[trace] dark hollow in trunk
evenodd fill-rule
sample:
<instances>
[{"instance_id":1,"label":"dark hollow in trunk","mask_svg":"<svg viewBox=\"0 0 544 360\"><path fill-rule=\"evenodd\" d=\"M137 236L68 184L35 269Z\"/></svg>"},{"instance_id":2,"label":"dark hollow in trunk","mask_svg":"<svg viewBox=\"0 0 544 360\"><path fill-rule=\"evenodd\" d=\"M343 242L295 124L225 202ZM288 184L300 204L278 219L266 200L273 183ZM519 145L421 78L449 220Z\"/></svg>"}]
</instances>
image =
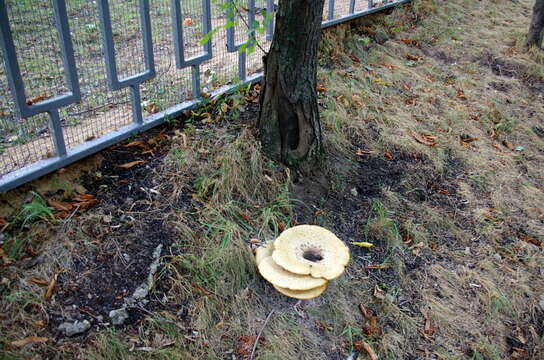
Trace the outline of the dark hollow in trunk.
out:
<instances>
[{"instance_id":1,"label":"dark hollow in trunk","mask_svg":"<svg viewBox=\"0 0 544 360\"><path fill-rule=\"evenodd\" d=\"M265 77L261 94L258 124L263 151L272 158L291 166L316 160L322 151L322 143L316 87L317 55L321 31L321 24L324 0L280 0L276 17L275 31L270 50L264 58Z\"/></svg>"},{"instance_id":2,"label":"dark hollow in trunk","mask_svg":"<svg viewBox=\"0 0 544 360\"><path fill-rule=\"evenodd\" d=\"M533 10L533 15L532 19L527 36L526 43L527 46L536 46L542 49L542 44L544 36L544 0L536 0Z\"/></svg>"}]
</instances>

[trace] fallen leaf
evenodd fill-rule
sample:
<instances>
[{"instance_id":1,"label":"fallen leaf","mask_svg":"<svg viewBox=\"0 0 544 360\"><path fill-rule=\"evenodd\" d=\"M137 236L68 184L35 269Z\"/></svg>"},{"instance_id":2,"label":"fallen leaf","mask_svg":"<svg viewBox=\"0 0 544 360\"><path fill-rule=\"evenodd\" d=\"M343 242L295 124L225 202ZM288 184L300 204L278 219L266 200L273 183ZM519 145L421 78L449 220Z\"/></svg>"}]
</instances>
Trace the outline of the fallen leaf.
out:
<instances>
[{"instance_id":1,"label":"fallen leaf","mask_svg":"<svg viewBox=\"0 0 544 360\"><path fill-rule=\"evenodd\" d=\"M354 62L356 63L360 63L362 61L359 58L353 55L349 55L348 57Z\"/></svg>"},{"instance_id":2,"label":"fallen leaf","mask_svg":"<svg viewBox=\"0 0 544 360\"><path fill-rule=\"evenodd\" d=\"M317 92L322 93L326 92L326 88L323 86L317 86L316 89Z\"/></svg>"},{"instance_id":3,"label":"fallen leaf","mask_svg":"<svg viewBox=\"0 0 544 360\"><path fill-rule=\"evenodd\" d=\"M32 105L41 101L49 97L50 96L46 93L48 92L45 92L41 94L36 96L29 99L27 99L26 104L28 105Z\"/></svg>"},{"instance_id":4,"label":"fallen leaf","mask_svg":"<svg viewBox=\"0 0 544 360\"><path fill-rule=\"evenodd\" d=\"M212 293L203 287L196 283L192 283L193 286L204 293L205 295L210 296L208 295L213 295L213 293Z\"/></svg>"},{"instance_id":5,"label":"fallen leaf","mask_svg":"<svg viewBox=\"0 0 544 360\"><path fill-rule=\"evenodd\" d=\"M94 206L98 204L98 200L96 199L91 199L77 204L81 210L87 210Z\"/></svg>"},{"instance_id":6,"label":"fallen leaf","mask_svg":"<svg viewBox=\"0 0 544 360\"><path fill-rule=\"evenodd\" d=\"M36 343L44 343L48 341L49 339L45 337L44 337L29 336L25 338L20 340L11 342L11 346L21 347L27 344Z\"/></svg>"},{"instance_id":7,"label":"fallen leaf","mask_svg":"<svg viewBox=\"0 0 544 360\"><path fill-rule=\"evenodd\" d=\"M422 58L418 56L416 56L408 53L404 55L405 58L410 61L418 61Z\"/></svg>"},{"instance_id":8,"label":"fallen leaf","mask_svg":"<svg viewBox=\"0 0 544 360\"><path fill-rule=\"evenodd\" d=\"M194 24L193 20L190 18L185 18L183 21L183 25L188 26L190 26Z\"/></svg>"},{"instance_id":9,"label":"fallen leaf","mask_svg":"<svg viewBox=\"0 0 544 360\"><path fill-rule=\"evenodd\" d=\"M151 114L154 114L160 111L156 105L157 104L152 103L147 105L144 108L144 110Z\"/></svg>"},{"instance_id":10,"label":"fallen leaf","mask_svg":"<svg viewBox=\"0 0 544 360\"><path fill-rule=\"evenodd\" d=\"M529 353L524 349L522 349L517 347L513 347L512 349L513 351L511 355L512 358L515 359L526 359L529 357Z\"/></svg>"},{"instance_id":11,"label":"fallen leaf","mask_svg":"<svg viewBox=\"0 0 544 360\"><path fill-rule=\"evenodd\" d=\"M385 160L392 161L394 159L392 155L389 151L385 150L384 153L384 157L387 159Z\"/></svg>"},{"instance_id":12,"label":"fallen leaf","mask_svg":"<svg viewBox=\"0 0 544 360\"><path fill-rule=\"evenodd\" d=\"M125 145L125 147L136 147L134 146L141 147L146 147L147 149L147 144L142 141L136 140Z\"/></svg>"},{"instance_id":13,"label":"fallen leaf","mask_svg":"<svg viewBox=\"0 0 544 360\"><path fill-rule=\"evenodd\" d=\"M30 280L29 281L29 282L39 285L43 286L47 286L51 283L49 281L37 279L32 279Z\"/></svg>"},{"instance_id":14,"label":"fallen leaf","mask_svg":"<svg viewBox=\"0 0 544 360\"><path fill-rule=\"evenodd\" d=\"M515 149L514 148L513 144L507 140L503 140L502 143L504 146L511 150Z\"/></svg>"},{"instance_id":15,"label":"fallen leaf","mask_svg":"<svg viewBox=\"0 0 544 360\"><path fill-rule=\"evenodd\" d=\"M11 260L5 251L0 246L0 258L1 258L4 265L8 265L11 264L12 261Z\"/></svg>"},{"instance_id":16,"label":"fallen leaf","mask_svg":"<svg viewBox=\"0 0 544 360\"><path fill-rule=\"evenodd\" d=\"M234 353L239 356L248 356L250 355L256 339L256 336L252 336L244 335L239 338L236 346L234 350Z\"/></svg>"},{"instance_id":17,"label":"fallen leaf","mask_svg":"<svg viewBox=\"0 0 544 360\"><path fill-rule=\"evenodd\" d=\"M461 99L462 100L467 100L467 97L465 95L463 90L459 89L457 89L457 98Z\"/></svg>"},{"instance_id":18,"label":"fallen leaf","mask_svg":"<svg viewBox=\"0 0 544 360\"><path fill-rule=\"evenodd\" d=\"M58 276L58 274L55 274L53 278L50 282L44 295L44 300L49 300L53 295L56 287Z\"/></svg>"},{"instance_id":19,"label":"fallen leaf","mask_svg":"<svg viewBox=\"0 0 544 360\"><path fill-rule=\"evenodd\" d=\"M39 252L35 249L34 248L29 246L25 250L27 254L33 257L35 257L39 255Z\"/></svg>"},{"instance_id":20,"label":"fallen leaf","mask_svg":"<svg viewBox=\"0 0 544 360\"><path fill-rule=\"evenodd\" d=\"M369 248L375 246L371 243L367 242L351 242L351 244L357 246L365 248Z\"/></svg>"},{"instance_id":21,"label":"fallen leaf","mask_svg":"<svg viewBox=\"0 0 544 360\"><path fill-rule=\"evenodd\" d=\"M47 201L50 206L56 210L61 211L70 211L73 207L72 203L53 201L55 200L49 200Z\"/></svg>"},{"instance_id":22,"label":"fallen leaf","mask_svg":"<svg viewBox=\"0 0 544 360\"><path fill-rule=\"evenodd\" d=\"M521 240L528 243L532 244L538 247L544 247L542 242L534 238L528 236L525 236L521 237Z\"/></svg>"},{"instance_id":23,"label":"fallen leaf","mask_svg":"<svg viewBox=\"0 0 544 360\"><path fill-rule=\"evenodd\" d=\"M255 227L255 225L254 223L248 215L244 213L240 212L239 215L246 223L254 227Z\"/></svg>"},{"instance_id":24,"label":"fallen leaf","mask_svg":"<svg viewBox=\"0 0 544 360\"><path fill-rule=\"evenodd\" d=\"M355 343L354 342L354 346L358 352L362 352L363 349L368 355L370 359L371 360L377 360L378 358L375 352L369 344L362 340L360 340Z\"/></svg>"},{"instance_id":25,"label":"fallen leaf","mask_svg":"<svg viewBox=\"0 0 544 360\"><path fill-rule=\"evenodd\" d=\"M45 326L44 321L40 320L38 321L36 321L32 322L32 325L38 327L43 327Z\"/></svg>"},{"instance_id":26,"label":"fallen leaf","mask_svg":"<svg viewBox=\"0 0 544 360\"><path fill-rule=\"evenodd\" d=\"M118 167L126 169L129 169L139 164L145 163L147 161L141 160L137 160L135 161L134 161L120 165L118 165Z\"/></svg>"},{"instance_id":27,"label":"fallen leaf","mask_svg":"<svg viewBox=\"0 0 544 360\"><path fill-rule=\"evenodd\" d=\"M415 140L420 143L429 146L435 146L436 144L436 142L434 140L434 136L428 135L420 134L412 130L410 130L410 133Z\"/></svg>"},{"instance_id":28,"label":"fallen leaf","mask_svg":"<svg viewBox=\"0 0 544 360\"><path fill-rule=\"evenodd\" d=\"M318 320L315 320L315 323L318 328L319 329L323 331L333 331L334 329L334 328L326 324L325 324Z\"/></svg>"},{"instance_id":29,"label":"fallen leaf","mask_svg":"<svg viewBox=\"0 0 544 360\"><path fill-rule=\"evenodd\" d=\"M76 196L72 199L75 201L80 202L92 199L96 198L95 197L95 196L91 194L81 194Z\"/></svg>"},{"instance_id":30,"label":"fallen leaf","mask_svg":"<svg viewBox=\"0 0 544 360\"><path fill-rule=\"evenodd\" d=\"M410 46L420 47L420 42L416 40L404 38L401 38L400 40L407 45Z\"/></svg>"}]
</instances>

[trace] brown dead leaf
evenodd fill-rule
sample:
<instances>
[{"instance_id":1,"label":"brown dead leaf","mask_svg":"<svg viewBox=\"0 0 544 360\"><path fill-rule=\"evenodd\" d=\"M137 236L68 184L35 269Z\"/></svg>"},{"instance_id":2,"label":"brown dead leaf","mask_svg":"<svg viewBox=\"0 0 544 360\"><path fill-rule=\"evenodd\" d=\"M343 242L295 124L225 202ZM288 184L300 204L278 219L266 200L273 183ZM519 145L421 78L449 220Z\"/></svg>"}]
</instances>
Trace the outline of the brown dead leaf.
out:
<instances>
[{"instance_id":1,"label":"brown dead leaf","mask_svg":"<svg viewBox=\"0 0 544 360\"><path fill-rule=\"evenodd\" d=\"M73 207L73 205L72 204L67 202L62 202L53 200L49 200L47 201L50 206L56 210L61 211L70 211Z\"/></svg>"},{"instance_id":2,"label":"brown dead leaf","mask_svg":"<svg viewBox=\"0 0 544 360\"><path fill-rule=\"evenodd\" d=\"M422 58L418 56L416 56L408 53L404 55L405 58L410 61L418 61Z\"/></svg>"},{"instance_id":3,"label":"brown dead leaf","mask_svg":"<svg viewBox=\"0 0 544 360\"><path fill-rule=\"evenodd\" d=\"M326 91L326 87L321 85L319 85L316 87L316 91L320 93L325 93Z\"/></svg>"},{"instance_id":4,"label":"brown dead leaf","mask_svg":"<svg viewBox=\"0 0 544 360\"><path fill-rule=\"evenodd\" d=\"M29 99L27 99L26 104L28 105L32 105L41 101L49 97L48 93L46 92L36 96Z\"/></svg>"},{"instance_id":5,"label":"brown dead leaf","mask_svg":"<svg viewBox=\"0 0 544 360\"><path fill-rule=\"evenodd\" d=\"M424 134L420 134L410 129L410 133L415 140L420 143L429 146L434 146L437 144L434 140L434 136Z\"/></svg>"},{"instance_id":6,"label":"brown dead leaf","mask_svg":"<svg viewBox=\"0 0 544 360\"><path fill-rule=\"evenodd\" d=\"M529 353L524 349L516 347L513 347L512 349L513 351L511 355L512 358L515 359L525 359L529 358Z\"/></svg>"},{"instance_id":7,"label":"brown dead leaf","mask_svg":"<svg viewBox=\"0 0 544 360\"><path fill-rule=\"evenodd\" d=\"M371 28L366 26L363 26L359 28L363 33L368 35L373 36L377 33L376 32L375 30Z\"/></svg>"},{"instance_id":8,"label":"brown dead leaf","mask_svg":"<svg viewBox=\"0 0 544 360\"><path fill-rule=\"evenodd\" d=\"M30 246L28 246L25 250L27 254L33 257L35 257L39 255L39 252L37 250Z\"/></svg>"},{"instance_id":9,"label":"brown dead leaf","mask_svg":"<svg viewBox=\"0 0 544 360\"><path fill-rule=\"evenodd\" d=\"M507 140L503 140L502 143L505 147L511 150L515 149L514 148L514 145L510 142Z\"/></svg>"},{"instance_id":10,"label":"brown dead leaf","mask_svg":"<svg viewBox=\"0 0 544 360\"><path fill-rule=\"evenodd\" d=\"M252 336L244 335L239 338L236 346L234 350L234 353L239 356L249 356L251 353L254 343L256 339L256 336Z\"/></svg>"},{"instance_id":11,"label":"brown dead leaf","mask_svg":"<svg viewBox=\"0 0 544 360\"><path fill-rule=\"evenodd\" d=\"M53 295L56 287L58 276L58 274L55 274L53 278L48 285L48 286L44 295L44 300L49 300Z\"/></svg>"},{"instance_id":12,"label":"brown dead leaf","mask_svg":"<svg viewBox=\"0 0 544 360\"><path fill-rule=\"evenodd\" d=\"M354 62L356 63L360 63L362 61L359 58L353 55L349 55L348 57Z\"/></svg>"},{"instance_id":13,"label":"brown dead leaf","mask_svg":"<svg viewBox=\"0 0 544 360\"><path fill-rule=\"evenodd\" d=\"M538 247L543 247L544 244L542 242L535 238L527 236L523 236L522 238L521 236L521 240L530 244L534 245Z\"/></svg>"},{"instance_id":14,"label":"brown dead leaf","mask_svg":"<svg viewBox=\"0 0 544 360\"><path fill-rule=\"evenodd\" d=\"M129 169L139 164L145 163L147 161L141 160L137 160L135 161L130 162L120 165L118 165L118 167L126 169Z\"/></svg>"},{"instance_id":15,"label":"brown dead leaf","mask_svg":"<svg viewBox=\"0 0 544 360\"><path fill-rule=\"evenodd\" d=\"M81 194L74 197L73 200L77 202L80 202L88 200L96 198L95 197L95 196L91 194Z\"/></svg>"},{"instance_id":16,"label":"brown dead leaf","mask_svg":"<svg viewBox=\"0 0 544 360\"><path fill-rule=\"evenodd\" d=\"M409 46L420 47L421 45L421 43L419 41L411 39L403 38L399 39L404 43Z\"/></svg>"},{"instance_id":17,"label":"brown dead leaf","mask_svg":"<svg viewBox=\"0 0 544 360\"><path fill-rule=\"evenodd\" d=\"M1 258L4 265L8 265L11 264L12 261L11 260L5 251L0 246L0 258Z\"/></svg>"},{"instance_id":18,"label":"brown dead leaf","mask_svg":"<svg viewBox=\"0 0 544 360\"><path fill-rule=\"evenodd\" d=\"M334 329L334 328L326 324L325 324L318 320L315 320L315 323L319 330L320 329L322 331L333 331Z\"/></svg>"},{"instance_id":19,"label":"brown dead leaf","mask_svg":"<svg viewBox=\"0 0 544 360\"><path fill-rule=\"evenodd\" d=\"M255 225L254 223L248 215L244 213L240 212L239 215L245 222L254 227L255 227Z\"/></svg>"},{"instance_id":20,"label":"brown dead leaf","mask_svg":"<svg viewBox=\"0 0 544 360\"><path fill-rule=\"evenodd\" d=\"M49 339L45 337L44 337L29 336L25 338L20 340L11 342L11 345L17 347L21 347L27 344L38 343L44 343L48 341Z\"/></svg>"},{"instance_id":21,"label":"brown dead leaf","mask_svg":"<svg viewBox=\"0 0 544 360\"><path fill-rule=\"evenodd\" d=\"M42 320L38 320L40 321L36 321L32 322L32 325L38 327L44 327L45 325L44 321Z\"/></svg>"},{"instance_id":22,"label":"brown dead leaf","mask_svg":"<svg viewBox=\"0 0 544 360\"><path fill-rule=\"evenodd\" d=\"M183 25L186 26L192 26L194 23L192 19L190 18L185 18L183 21Z\"/></svg>"},{"instance_id":23,"label":"brown dead leaf","mask_svg":"<svg viewBox=\"0 0 544 360\"><path fill-rule=\"evenodd\" d=\"M384 151L384 156L386 160L391 161L394 159L392 154L387 150Z\"/></svg>"},{"instance_id":24,"label":"brown dead leaf","mask_svg":"<svg viewBox=\"0 0 544 360\"><path fill-rule=\"evenodd\" d=\"M90 200L84 201L77 204L81 210L87 210L94 206L98 204L98 200L96 199L92 199Z\"/></svg>"},{"instance_id":25,"label":"brown dead leaf","mask_svg":"<svg viewBox=\"0 0 544 360\"><path fill-rule=\"evenodd\" d=\"M139 140L135 140L125 145L125 147L143 147L147 148L147 144L144 142Z\"/></svg>"},{"instance_id":26,"label":"brown dead leaf","mask_svg":"<svg viewBox=\"0 0 544 360\"><path fill-rule=\"evenodd\" d=\"M37 279L32 279L30 280L29 281L29 282L39 285L43 286L47 286L51 283L49 281Z\"/></svg>"},{"instance_id":27,"label":"brown dead leaf","mask_svg":"<svg viewBox=\"0 0 544 360\"><path fill-rule=\"evenodd\" d=\"M354 348L357 352L362 353L363 351L366 352L370 360L377 360L378 358L375 352L369 344L362 340L359 340L353 344Z\"/></svg>"},{"instance_id":28,"label":"brown dead leaf","mask_svg":"<svg viewBox=\"0 0 544 360\"><path fill-rule=\"evenodd\" d=\"M467 100L467 97L465 95L463 90L459 89L457 89L457 95L456 95L458 99L465 100Z\"/></svg>"}]
</instances>

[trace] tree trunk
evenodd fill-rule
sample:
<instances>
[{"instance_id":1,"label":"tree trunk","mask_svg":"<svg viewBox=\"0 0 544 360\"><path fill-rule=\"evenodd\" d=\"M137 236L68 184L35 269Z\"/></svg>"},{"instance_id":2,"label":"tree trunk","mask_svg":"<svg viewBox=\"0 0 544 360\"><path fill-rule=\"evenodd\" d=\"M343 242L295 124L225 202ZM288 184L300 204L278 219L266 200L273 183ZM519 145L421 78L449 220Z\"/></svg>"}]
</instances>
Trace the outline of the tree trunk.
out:
<instances>
[{"instance_id":1,"label":"tree trunk","mask_svg":"<svg viewBox=\"0 0 544 360\"><path fill-rule=\"evenodd\" d=\"M258 124L262 146L265 153L273 158L290 166L298 165L306 161L310 162L316 160L322 151L322 143L316 87L317 55L320 36L324 0L280 0L276 17L275 31L269 53L263 58L265 79L261 92Z\"/></svg>"},{"instance_id":2,"label":"tree trunk","mask_svg":"<svg viewBox=\"0 0 544 360\"><path fill-rule=\"evenodd\" d=\"M536 0L533 10L533 15L532 19L527 36L526 43L527 46L536 46L542 49L542 44L544 36L544 0Z\"/></svg>"}]
</instances>

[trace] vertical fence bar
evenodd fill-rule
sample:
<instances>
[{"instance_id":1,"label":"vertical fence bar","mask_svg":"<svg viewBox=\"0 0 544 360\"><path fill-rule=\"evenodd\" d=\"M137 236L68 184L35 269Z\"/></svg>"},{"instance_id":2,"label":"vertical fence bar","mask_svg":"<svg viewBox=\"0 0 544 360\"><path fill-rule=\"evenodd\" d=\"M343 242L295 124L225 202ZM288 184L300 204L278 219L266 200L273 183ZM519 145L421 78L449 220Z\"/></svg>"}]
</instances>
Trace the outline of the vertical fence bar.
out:
<instances>
[{"instance_id":1,"label":"vertical fence bar","mask_svg":"<svg viewBox=\"0 0 544 360\"><path fill-rule=\"evenodd\" d=\"M349 9L349 14L353 14L355 11L355 0L350 0Z\"/></svg>"},{"instance_id":2,"label":"vertical fence bar","mask_svg":"<svg viewBox=\"0 0 544 360\"><path fill-rule=\"evenodd\" d=\"M368 0L368 6L367 4L368 9L372 9L373 7L373 0Z\"/></svg>"},{"instance_id":3,"label":"vertical fence bar","mask_svg":"<svg viewBox=\"0 0 544 360\"><path fill-rule=\"evenodd\" d=\"M59 114L58 109L52 109L48 111L49 119L49 128L52 134L52 138L55 149L56 155L60 157L65 157L67 153L61 124L61 120Z\"/></svg>"},{"instance_id":4,"label":"vertical fence bar","mask_svg":"<svg viewBox=\"0 0 544 360\"><path fill-rule=\"evenodd\" d=\"M213 48L211 34L208 40L203 45L203 54L186 59L185 54L184 36L182 23L183 21L183 15L181 11L180 0L171 0L171 14L173 26L173 34L176 62L176 66L180 69L197 64L200 64L205 61L211 59L213 55L212 52ZM209 34L212 30L211 17L211 7L210 0L202 0L203 23L202 32L203 38Z\"/></svg>"},{"instance_id":5,"label":"vertical fence bar","mask_svg":"<svg viewBox=\"0 0 544 360\"><path fill-rule=\"evenodd\" d=\"M246 55L245 51L241 51L239 52L238 61L238 76L240 81L244 82L247 76L246 65Z\"/></svg>"},{"instance_id":6,"label":"vertical fence bar","mask_svg":"<svg viewBox=\"0 0 544 360\"><path fill-rule=\"evenodd\" d=\"M274 26L274 17L272 16L268 22L266 26L266 35L265 39L268 41L271 41L273 36ZM275 9L274 0L267 0L267 15L275 12Z\"/></svg>"},{"instance_id":7,"label":"vertical fence bar","mask_svg":"<svg viewBox=\"0 0 544 360\"><path fill-rule=\"evenodd\" d=\"M328 7L328 20L333 20L334 18L334 12L335 0L329 0Z\"/></svg>"},{"instance_id":8,"label":"vertical fence bar","mask_svg":"<svg viewBox=\"0 0 544 360\"><path fill-rule=\"evenodd\" d=\"M196 64L191 66L191 72L192 78L191 82L192 88L192 93L193 99L196 99L200 97L200 68L198 64Z\"/></svg>"}]
</instances>

